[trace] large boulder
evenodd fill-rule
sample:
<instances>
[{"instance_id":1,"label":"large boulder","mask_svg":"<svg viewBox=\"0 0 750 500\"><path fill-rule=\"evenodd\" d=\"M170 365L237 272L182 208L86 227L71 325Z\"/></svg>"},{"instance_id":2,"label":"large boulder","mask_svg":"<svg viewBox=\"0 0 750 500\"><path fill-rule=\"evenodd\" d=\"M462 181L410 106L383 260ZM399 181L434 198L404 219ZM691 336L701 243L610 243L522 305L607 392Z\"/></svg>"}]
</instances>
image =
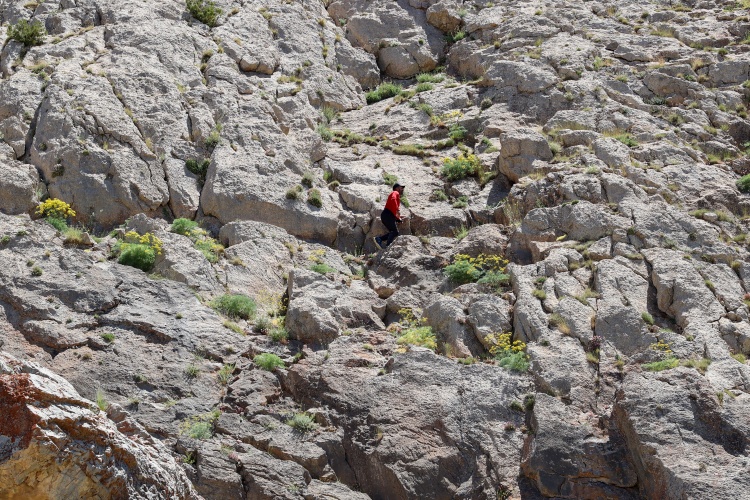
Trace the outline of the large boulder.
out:
<instances>
[{"instance_id":1,"label":"large boulder","mask_svg":"<svg viewBox=\"0 0 750 500\"><path fill-rule=\"evenodd\" d=\"M288 290L289 303L286 319L286 325L290 332L291 336L306 343L329 343L341 334L341 328L353 328L359 326L367 326L384 329L382 319L385 315L385 302L362 280L351 280L349 284L333 281L325 276L314 271L296 269L290 272Z\"/></svg>"}]
</instances>

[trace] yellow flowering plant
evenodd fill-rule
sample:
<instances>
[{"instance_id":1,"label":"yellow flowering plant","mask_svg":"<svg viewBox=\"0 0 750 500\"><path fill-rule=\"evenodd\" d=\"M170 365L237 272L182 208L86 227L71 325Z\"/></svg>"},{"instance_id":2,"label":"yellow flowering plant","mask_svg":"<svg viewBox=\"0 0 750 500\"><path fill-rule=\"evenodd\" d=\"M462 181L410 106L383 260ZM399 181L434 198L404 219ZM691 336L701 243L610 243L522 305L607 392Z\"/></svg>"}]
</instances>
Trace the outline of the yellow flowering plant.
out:
<instances>
[{"instance_id":1,"label":"yellow flowering plant","mask_svg":"<svg viewBox=\"0 0 750 500\"><path fill-rule=\"evenodd\" d=\"M36 214L37 215L47 218L51 218L63 220L70 218L75 217L76 213L69 204L59 199L54 198L50 198L40 203L37 207Z\"/></svg>"}]
</instances>

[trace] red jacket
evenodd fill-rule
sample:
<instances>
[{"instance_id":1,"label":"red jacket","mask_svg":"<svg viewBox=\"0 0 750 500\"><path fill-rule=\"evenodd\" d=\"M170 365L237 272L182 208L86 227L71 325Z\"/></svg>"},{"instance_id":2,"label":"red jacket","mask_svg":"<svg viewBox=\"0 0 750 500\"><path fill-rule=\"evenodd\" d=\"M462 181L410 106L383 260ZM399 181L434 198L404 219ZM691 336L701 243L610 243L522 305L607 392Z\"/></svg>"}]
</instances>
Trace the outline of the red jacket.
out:
<instances>
[{"instance_id":1,"label":"red jacket","mask_svg":"<svg viewBox=\"0 0 750 500\"><path fill-rule=\"evenodd\" d=\"M395 217L399 220L401 219L400 212L400 193L394 189L389 195L386 203L385 208L395 215Z\"/></svg>"}]
</instances>

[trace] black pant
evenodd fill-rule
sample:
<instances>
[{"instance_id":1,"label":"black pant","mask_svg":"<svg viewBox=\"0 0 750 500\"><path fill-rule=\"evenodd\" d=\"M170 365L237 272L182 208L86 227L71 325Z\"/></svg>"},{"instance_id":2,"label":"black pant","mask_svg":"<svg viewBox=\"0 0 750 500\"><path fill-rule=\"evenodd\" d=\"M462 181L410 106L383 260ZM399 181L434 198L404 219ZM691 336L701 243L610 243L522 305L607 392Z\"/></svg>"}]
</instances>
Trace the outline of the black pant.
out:
<instances>
[{"instance_id":1,"label":"black pant","mask_svg":"<svg viewBox=\"0 0 750 500\"><path fill-rule=\"evenodd\" d=\"M386 246L390 245L395 238L399 235L396 216L388 209L384 209L381 214L381 221L386 228L387 228L389 232L381 236L380 237L384 244Z\"/></svg>"}]
</instances>

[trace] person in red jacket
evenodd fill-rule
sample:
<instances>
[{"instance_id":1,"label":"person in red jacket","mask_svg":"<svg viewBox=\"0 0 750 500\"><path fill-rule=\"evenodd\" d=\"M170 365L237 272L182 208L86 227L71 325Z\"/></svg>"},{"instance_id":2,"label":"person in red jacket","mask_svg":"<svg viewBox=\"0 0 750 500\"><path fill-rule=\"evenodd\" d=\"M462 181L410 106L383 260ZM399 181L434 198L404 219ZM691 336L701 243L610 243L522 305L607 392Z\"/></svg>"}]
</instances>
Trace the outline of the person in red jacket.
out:
<instances>
[{"instance_id":1,"label":"person in red jacket","mask_svg":"<svg viewBox=\"0 0 750 500\"><path fill-rule=\"evenodd\" d=\"M378 248L383 249L389 246L399 234L397 223L401 223L402 219L400 213L401 196L405 187L397 183L393 185L393 190L388 197L385 207L381 214L381 221L388 230L386 234L374 237L374 241Z\"/></svg>"}]
</instances>

